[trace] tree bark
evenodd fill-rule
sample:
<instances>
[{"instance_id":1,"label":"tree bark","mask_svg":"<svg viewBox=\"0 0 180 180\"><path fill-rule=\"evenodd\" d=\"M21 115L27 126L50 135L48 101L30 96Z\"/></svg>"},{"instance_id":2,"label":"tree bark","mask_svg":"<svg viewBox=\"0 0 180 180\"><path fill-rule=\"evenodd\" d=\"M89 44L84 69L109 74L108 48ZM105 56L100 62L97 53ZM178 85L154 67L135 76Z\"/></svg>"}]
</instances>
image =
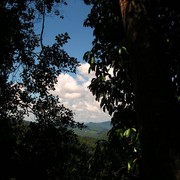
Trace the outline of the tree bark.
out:
<instances>
[{"instance_id":1,"label":"tree bark","mask_svg":"<svg viewBox=\"0 0 180 180\"><path fill-rule=\"evenodd\" d=\"M132 77L134 84L134 88L136 99L135 105L138 125L140 134L140 139L142 155L142 163L140 169L141 180L172 180L176 179L173 171L171 158L170 156L170 152L172 148L171 144L173 128L175 123L176 100L174 96L168 68L168 62L164 52L163 51L163 44L159 30L158 24L155 19L153 6L151 0L120 0L121 11L128 44L128 49L130 56L130 65L132 73Z\"/></svg>"}]
</instances>

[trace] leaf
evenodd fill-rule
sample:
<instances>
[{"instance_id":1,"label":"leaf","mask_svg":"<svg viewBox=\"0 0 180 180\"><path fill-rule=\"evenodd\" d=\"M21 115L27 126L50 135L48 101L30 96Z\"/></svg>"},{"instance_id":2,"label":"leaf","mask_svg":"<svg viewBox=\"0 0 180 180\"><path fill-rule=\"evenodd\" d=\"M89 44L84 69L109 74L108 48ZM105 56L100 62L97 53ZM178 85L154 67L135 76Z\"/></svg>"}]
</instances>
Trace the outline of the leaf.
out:
<instances>
[{"instance_id":1,"label":"leaf","mask_svg":"<svg viewBox=\"0 0 180 180\"><path fill-rule=\"evenodd\" d=\"M91 63L91 65L95 63L95 58L93 57L91 57L90 65Z\"/></svg>"},{"instance_id":2,"label":"leaf","mask_svg":"<svg viewBox=\"0 0 180 180\"><path fill-rule=\"evenodd\" d=\"M116 132L117 136L119 136L120 141L122 139L124 135L123 134L123 130L121 129L117 129Z\"/></svg>"},{"instance_id":3,"label":"leaf","mask_svg":"<svg viewBox=\"0 0 180 180\"><path fill-rule=\"evenodd\" d=\"M136 132L136 129L135 128L131 128L132 131Z\"/></svg>"},{"instance_id":4,"label":"leaf","mask_svg":"<svg viewBox=\"0 0 180 180\"><path fill-rule=\"evenodd\" d=\"M131 165L129 161L128 164L128 173L131 169Z\"/></svg>"},{"instance_id":5,"label":"leaf","mask_svg":"<svg viewBox=\"0 0 180 180\"><path fill-rule=\"evenodd\" d=\"M90 53L88 50L84 55L83 58L85 61L88 61Z\"/></svg>"},{"instance_id":6,"label":"leaf","mask_svg":"<svg viewBox=\"0 0 180 180\"><path fill-rule=\"evenodd\" d=\"M124 132L124 135L127 139L130 135L130 133L131 129L130 128L128 129Z\"/></svg>"}]
</instances>

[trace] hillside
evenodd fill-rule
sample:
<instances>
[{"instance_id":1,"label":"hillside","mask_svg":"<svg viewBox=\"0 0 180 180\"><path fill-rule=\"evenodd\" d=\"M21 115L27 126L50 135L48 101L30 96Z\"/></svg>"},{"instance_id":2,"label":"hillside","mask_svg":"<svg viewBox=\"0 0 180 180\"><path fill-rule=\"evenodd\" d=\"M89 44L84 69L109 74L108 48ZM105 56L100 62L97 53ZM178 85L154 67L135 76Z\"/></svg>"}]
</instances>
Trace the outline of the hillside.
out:
<instances>
[{"instance_id":1,"label":"hillside","mask_svg":"<svg viewBox=\"0 0 180 180\"><path fill-rule=\"evenodd\" d=\"M90 137L98 139L106 139L107 137L107 132L111 129L111 125L110 121L107 121L98 123L92 122L90 122L85 124L86 128L81 129L83 130L75 129L75 133L80 136L85 137Z\"/></svg>"},{"instance_id":2,"label":"hillside","mask_svg":"<svg viewBox=\"0 0 180 180\"><path fill-rule=\"evenodd\" d=\"M96 146L96 142L99 140L107 140L108 136L107 135L108 132L111 128L112 127L110 121L107 121L98 123L90 122L85 124L86 128L81 129L83 130L78 129L74 129L75 132L78 136L81 143L86 144L88 148L90 153L94 153L92 152L94 151Z\"/></svg>"}]
</instances>

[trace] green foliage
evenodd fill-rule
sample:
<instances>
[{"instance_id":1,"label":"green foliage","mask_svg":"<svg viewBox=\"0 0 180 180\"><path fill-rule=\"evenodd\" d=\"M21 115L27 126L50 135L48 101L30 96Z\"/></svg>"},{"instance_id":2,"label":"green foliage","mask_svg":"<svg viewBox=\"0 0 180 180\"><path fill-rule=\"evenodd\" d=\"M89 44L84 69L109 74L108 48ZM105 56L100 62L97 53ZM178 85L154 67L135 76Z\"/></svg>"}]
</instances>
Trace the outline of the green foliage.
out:
<instances>
[{"instance_id":1,"label":"green foliage","mask_svg":"<svg viewBox=\"0 0 180 180\"><path fill-rule=\"evenodd\" d=\"M100 106L112 116L111 122L113 126L108 135L108 139L104 139L96 142L96 146L93 138L87 138L77 137L72 129L75 128L82 128L83 125L74 121L73 112L60 103L58 97L52 96L49 91L53 90L59 74L68 72L75 73L79 63L76 58L70 56L64 51L63 47L68 41L69 37L67 33L56 35L54 44L50 46L43 43L43 37L45 21L47 15L56 15L63 18L59 9L59 5L66 4L64 0L45 1L41 0L21 1L4 0L0 2L0 19L2 24L0 34L1 39L0 44L1 49L0 54L0 157L1 172L0 179L39 179L88 180L93 179L102 180L120 179L124 180L131 179L138 179L141 156L139 137L139 133L136 126L134 89L132 85L131 69L129 63L129 54L124 36L124 31L120 14L119 1L93 0L85 0L86 3L92 5L92 10L83 25L94 28L94 35L93 48L84 54L84 60L90 64L89 72L94 71L96 76L92 81L89 87L91 91L98 101L100 101ZM179 75L180 69L178 44L180 37L180 24L179 13L176 8L171 6L167 7L166 2L157 9L156 15L158 24L161 31L162 46L161 48L165 53L168 60L168 69L173 85L175 96L180 97L180 80ZM41 19L42 25L40 34L36 34L35 29L35 23L37 19ZM32 116L35 121L30 123L25 121L27 116ZM175 144L178 142L176 139L171 143ZM174 122L175 131L178 127Z\"/></svg>"},{"instance_id":2,"label":"green foliage","mask_svg":"<svg viewBox=\"0 0 180 180\"><path fill-rule=\"evenodd\" d=\"M141 157L140 150L139 138L139 134L136 130L135 128L124 129L124 131L120 126L119 130L117 127L113 127L110 131L108 140L99 140L97 141L95 150L90 159L90 167L89 172L93 179L106 179L110 180L121 179L125 180L126 179L138 179L139 173L139 165Z\"/></svg>"},{"instance_id":3,"label":"green foliage","mask_svg":"<svg viewBox=\"0 0 180 180\"><path fill-rule=\"evenodd\" d=\"M80 143L85 144L88 148L89 153L92 155L94 152L96 148L96 145L99 140L107 140L108 138L108 132L111 128L110 122L108 121L106 122L94 123L92 122L85 124L85 127L81 129L75 128L77 129L74 129L75 132L78 136L79 141L80 139Z\"/></svg>"},{"instance_id":4,"label":"green foliage","mask_svg":"<svg viewBox=\"0 0 180 180\"><path fill-rule=\"evenodd\" d=\"M19 150L20 160L21 176L24 177L23 174L27 175L21 171L26 172L31 171L31 176L30 174L28 178L32 179L38 177L42 177L46 179L61 179L63 176L63 179L83 179L84 175L88 168L86 164L88 157L88 155L86 147L80 144L77 138L71 130L67 130L67 128L63 127L57 127L53 125L48 125L47 127L43 127L40 123L30 123L29 129L25 135L22 142L19 147L20 151Z\"/></svg>"},{"instance_id":5,"label":"green foliage","mask_svg":"<svg viewBox=\"0 0 180 180\"><path fill-rule=\"evenodd\" d=\"M108 112L112 117L111 121L113 126L109 133L109 137L107 141L100 141L97 145L96 150L92 158L90 170L94 179L125 179L137 177L139 172L138 168L140 157L140 152L138 134L136 126L134 103L134 92L130 76L131 76L128 62L129 56L126 46L126 42L124 38L124 32L118 0L109 2L101 0L103 1L93 1L91 13L88 16L83 25L94 28L94 34L95 38L93 42L93 48L84 54L84 60L90 64L89 72L95 71L96 77L92 79L89 88L98 101L100 101L100 105L103 110Z\"/></svg>"},{"instance_id":6,"label":"green foliage","mask_svg":"<svg viewBox=\"0 0 180 180\"><path fill-rule=\"evenodd\" d=\"M69 56L63 49L64 44L68 42L69 37L67 33L56 35L54 45L44 45L43 41L44 23L47 15L55 14L61 17L60 13L57 9L59 5L66 4L64 0L46 1L39 0L37 1L13 1L9 0L0 2L0 20L3 25L0 32L1 39L0 44L1 49L0 54L0 138L1 150L0 148L1 170L0 179L8 179L12 178L19 179L78 179L86 179L85 174L88 167L86 162L89 156L86 146L80 144L77 137L71 129L74 128L82 128L83 125L74 121L73 112L65 107L60 103L58 98L50 94L50 90L54 90L54 85L57 81L58 74L68 72L75 73L76 68L79 64L76 58ZM42 20L42 25L40 34L36 34L35 30L37 18ZM29 115L35 122L28 123L24 121Z\"/></svg>"},{"instance_id":7,"label":"green foliage","mask_svg":"<svg viewBox=\"0 0 180 180\"><path fill-rule=\"evenodd\" d=\"M87 145L88 151L91 155L93 154L95 149L96 149L96 142L98 141L97 137L93 137L89 136L91 137L87 136L78 136L78 138L81 144L84 144L86 147Z\"/></svg>"},{"instance_id":8,"label":"green foliage","mask_svg":"<svg viewBox=\"0 0 180 180\"><path fill-rule=\"evenodd\" d=\"M127 46L127 41L122 23L121 14L119 7L119 1L91 0L93 1L84 1L88 4L92 4L92 9L83 25L94 29L94 40L92 49L84 54L84 60L90 64L89 72L94 71L96 76L91 82L89 88L92 93L100 103L101 108L109 113L112 117L111 121L113 125L112 129L109 133L109 137L108 141L103 141L98 144L92 162L92 172L95 179L111 179L115 178L120 179L138 178L139 169L139 162L141 157L139 139L139 133L137 127L135 112L135 94L132 82L134 77L132 75L132 65L129 60L129 54ZM154 1L152 4L155 10L153 13L159 28L159 37L162 41L161 47L157 47L165 54L164 64L168 61L167 68L173 85L175 97L179 97L179 87L180 83L179 72L180 72L179 65L179 53L178 44L180 36L179 35L180 17L177 8L173 7L173 2L169 7L167 2L159 1L157 5ZM117 172L114 177L111 176L113 172ZM98 171L94 168L99 164ZM176 129L176 123L171 125ZM114 164L118 164L116 168L114 168ZM114 157L117 161L112 161ZM179 113L175 115L178 117Z\"/></svg>"},{"instance_id":9,"label":"green foliage","mask_svg":"<svg viewBox=\"0 0 180 180\"><path fill-rule=\"evenodd\" d=\"M94 1L93 6L91 12L88 17L84 23L84 25L94 28L94 34L95 38L93 42L93 48L88 52L84 53L84 60L88 62L90 65L89 71L95 71L96 77L92 79L91 84L89 87L91 91L95 96L97 100L101 102L101 106L104 111L108 111L111 116L120 109L135 109L133 104L134 100L134 96L133 89L129 75L128 62L128 54L125 45L123 29L118 1L113 2L99 1Z\"/></svg>"}]
</instances>

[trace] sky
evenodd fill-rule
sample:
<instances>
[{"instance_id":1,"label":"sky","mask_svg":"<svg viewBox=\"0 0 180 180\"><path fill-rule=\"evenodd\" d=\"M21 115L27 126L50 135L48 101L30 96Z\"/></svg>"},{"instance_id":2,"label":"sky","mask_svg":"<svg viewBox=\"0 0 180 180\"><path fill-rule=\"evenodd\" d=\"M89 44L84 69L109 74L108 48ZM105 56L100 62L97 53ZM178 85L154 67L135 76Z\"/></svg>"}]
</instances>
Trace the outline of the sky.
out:
<instances>
[{"instance_id":1,"label":"sky","mask_svg":"<svg viewBox=\"0 0 180 180\"><path fill-rule=\"evenodd\" d=\"M46 20L44 36L44 43L49 44L53 43L54 37L58 34L67 32L71 38L68 42L64 47L64 48L70 56L77 58L81 65L77 69L76 74L60 74L58 77L58 81L55 86L56 90L52 94L59 96L60 102L64 104L67 108L71 109L75 113L74 120L80 122L96 122L109 121L111 117L100 108L99 102L96 101L95 98L89 90L88 87L92 78L94 77L94 73L88 74L89 65L83 61L83 56L86 51L91 50L92 46L93 36L93 30L87 27L83 27L83 23L90 11L91 7L84 4L82 0L67 0L68 6L61 6L61 12L64 16L64 19L50 17Z\"/></svg>"}]
</instances>

